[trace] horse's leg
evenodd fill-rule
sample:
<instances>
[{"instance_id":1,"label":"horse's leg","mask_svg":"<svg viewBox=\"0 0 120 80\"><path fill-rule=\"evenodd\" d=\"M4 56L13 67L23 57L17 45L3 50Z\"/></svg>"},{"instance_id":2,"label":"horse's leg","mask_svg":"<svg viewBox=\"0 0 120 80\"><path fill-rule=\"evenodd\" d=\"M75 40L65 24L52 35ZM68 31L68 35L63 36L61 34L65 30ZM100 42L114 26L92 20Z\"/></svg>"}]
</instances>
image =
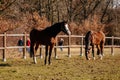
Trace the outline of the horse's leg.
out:
<instances>
[{"instance_id":1,"label":"horse's leg","mask_svg":"<svg viewBox=\"0 0 120 80\"><path fill-rule=\"evenodd\" d=\"M101 55L104 56L104 52L103 54L104 48L104 43L102 43L101 46Z\"/></svg>"},{"instance_id":2,"label":"horse's leg","mask_svg":"<svg viewBox=\"0 0 120 80\"><path fill-rule=\"evenodd\" d=\"M98 48L98 55L102 61L101 49L101 46L99 44L97 48Z\"/></svg>"},{"instance_id":3,"label":"horse's leg","mask_svg":"<svg viewBox=\"0 0 120 80\"><path fill-rule=\"evenodd\" d=\"M88 58L88 54L89 54L87 49L85 49L85 55L87 60L90 60Z\"/></svg>"},{"instance_id":4,"label":"horse's leg","mask_svg":"<svg viewBox=\"0 0 120 80\"><path fill-rule=\"evenodd\" d=\"M101 61L103 56L104 56L103 52L104 48L104 43L101 43L100 47L101 49Z\"/></svg>"},{"instance_id":5,"label":"horse's leg","mask_svg":"<svg viewBox=\"0 0 120 80\"><path fill-rule=\"evenodd\" d=\"M94 49L94 45L92 45L92 55L94 60L95 60Z\"/></svg>"},{"instance_id":6,"label":"horse's leg","mask_svg":"<svg viewBox=\"0 0 120 80\"><path fill-rule=\"evenodd\" d=\"M97 45L97 55L101 54L100 53L99 49L99 45Z\"/></svg>"},{"instance_id":7,"label":"horse's leg","mask_svg":"<svg viewBox=\"0 0 120 80\"><path fill-rule=\"evenodd\" d=\"M40 48L40 59L42 59L43 58L42 53L42 45Z\"/></svg>"},{"instance_id":8,"label":"horse's leg","mask_svg":"<svg viewBox=\"0 0 120 80\"><path fill-rule=\"evenodd\" d=\"M48 52L48 45L46 45L45 48L45 66L47 64L47 60Z\"/></svg>"},{"instance_id":9,"label":"horse's leg","mask_svg":"<svg viewBox=\"0 0 120 80\"><path fill-rule=\"evenodd\" d=\"M37 64L36 55L37 50L39 46L40 45L36 43L35 48L34 46L34 50L33 59L35 64Z\"/></svg>"},{"instance_id":10,"label":"horse's leg","mask_svg":"<svg viewBox=\"0 0 120 80\"><path fill-rule=\"evenodd\" d=\"M48 60L50 66L51 63L51 57L53 46L54 45L50 45L49 54L49 59Z\"/></svg>"},{"instance_id":11,"label":"horse's leg","mask_svg":"<svg viewBox=\"0 0 120 80\"><path fill-rule=\"evenodd\" d=\"M85 49L85 54L86 60L89 60L88 57L89 52L88 47L89 47L87 43L86 42Z\"/></svg>"},{"instance_id":12,"label":"horse's leg","mask_svg":"<svg viewBox=\"0 0 120 80\"><path fill-rule=\"evenodd\" d=\"M30 48L30 56L32 59L34 52L34 45L35 44L31 43Z\"/></svg>"}]
</instances>

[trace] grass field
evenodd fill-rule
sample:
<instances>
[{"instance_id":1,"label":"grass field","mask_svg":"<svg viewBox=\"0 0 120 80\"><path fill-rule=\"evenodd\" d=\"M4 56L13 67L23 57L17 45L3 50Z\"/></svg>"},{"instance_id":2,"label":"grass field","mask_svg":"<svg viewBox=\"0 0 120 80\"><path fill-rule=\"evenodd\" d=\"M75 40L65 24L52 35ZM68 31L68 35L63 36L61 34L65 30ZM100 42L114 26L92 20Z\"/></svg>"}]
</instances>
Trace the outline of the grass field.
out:
<instances>
[{"instance_id":1,"label":"grass field","mask_svg":"<svg viewBox=\"0 0 120 80\"><path fill-rule=\"evenodd\" d=\"M65 55L59 55L59 57L58 59L54 59L52 56L52 65L49 65L45 66L44 63L44 59L39 59L39 57L37 57L38 64L33 64L32 61L33 63L32 59L28 58L26 60L19 58L9 58L8 57L7 62L2 62L2 59L0 62L0 80L120 80L120 55L119 50L116 50L114 57L109 54L107 54L109 50L106 50L106 54L103 59L104 60L100 60L96 57L98 59L94 60L87 61L84 56L82 57L78 55L73 55L71 56L73 57L69 58ZM76 50L73 50L72 53L75 53ZM62 54L62 52L59 53Z\"/></svg>"}]
</instances>

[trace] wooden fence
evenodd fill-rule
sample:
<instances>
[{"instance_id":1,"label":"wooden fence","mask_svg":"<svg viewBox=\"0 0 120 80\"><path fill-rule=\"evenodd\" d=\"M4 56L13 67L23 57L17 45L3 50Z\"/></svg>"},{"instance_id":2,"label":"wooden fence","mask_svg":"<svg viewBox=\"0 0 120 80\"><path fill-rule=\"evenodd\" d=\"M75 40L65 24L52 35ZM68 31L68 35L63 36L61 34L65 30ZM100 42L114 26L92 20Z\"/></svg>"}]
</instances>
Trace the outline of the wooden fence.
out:
<instances>
[{"instance_id":1,"label":"wooden fence","mask_svg":"<svg viewBox=\"0 0 120 80\"><path fill-rule=\"evenodd\" d=\"M3 50L3 60L5 63L6 59L6 54L7 56L6 51L8 49L23 48L23 58L26 59L26 47L27 49L26 42L26 38L30 35L25 33L21 34L9 34L3 33L5 34L0 34L0 37L3 37L3 45L4 46L0 47L1 50ZM61 47L57 45L59 44L57 44L58 42L58 38L63 37L68 39L67 43L69 44L62 46L64 48L68 48L68 57L71 57L71 48L80 48L80 55L82 56L83 55L84 41L84 36L83 35L79 36L81 35L68 35L70 36L64 35L59 35L56 37L56 41L57 41L55 48L54 46L55 56L56 58L57 56L57 48ZM23 37L24 42L24 46L7 46L7 40L6 42L7 38L8 37ZM114 55L114 47L120 47L119 45L115 46L117 45L114 45L114 40L120 40L120 37L115 37L111 36L113 37L106 37L106 39L111 39L111 45L105 45L105 47L111 48L111 54ZM72 45L71 41L72 39L73 38L78 38L80 41L80 45ZM41 50L43 47L39 47L41 48L40 50L40 54L42 57Z\"/></svg>"}]
</instances>

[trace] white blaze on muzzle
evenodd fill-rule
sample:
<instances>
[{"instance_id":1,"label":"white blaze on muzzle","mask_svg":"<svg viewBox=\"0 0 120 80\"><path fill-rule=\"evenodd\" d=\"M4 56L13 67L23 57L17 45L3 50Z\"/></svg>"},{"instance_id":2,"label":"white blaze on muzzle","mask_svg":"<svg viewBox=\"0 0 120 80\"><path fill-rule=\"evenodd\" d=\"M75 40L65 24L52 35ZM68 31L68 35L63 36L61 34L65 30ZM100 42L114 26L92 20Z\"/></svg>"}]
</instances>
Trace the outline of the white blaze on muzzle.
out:
<instances>
[{"instance_id":1,"label":"white blaze on muzzle","mask_svg":"<svg viewBox=\"0 0 120 80\"><path fill-rule=\"evenodd\" d=\"M70 35L71 33L68 27L68 24L65 24L65 28L68 34Z\"/></svg>"}]
</instances>

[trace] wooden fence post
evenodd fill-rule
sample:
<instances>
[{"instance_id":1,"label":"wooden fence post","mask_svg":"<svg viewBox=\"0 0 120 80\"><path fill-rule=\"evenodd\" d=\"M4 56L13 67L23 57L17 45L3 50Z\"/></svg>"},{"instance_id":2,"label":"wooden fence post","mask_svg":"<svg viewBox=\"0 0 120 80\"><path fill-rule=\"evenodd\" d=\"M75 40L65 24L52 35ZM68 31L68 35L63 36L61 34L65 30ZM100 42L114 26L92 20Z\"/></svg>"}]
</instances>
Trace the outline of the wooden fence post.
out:
<instances>
[{"instance_id":1,"label":"wooden fence post","mask_svg":"<svg viewBox=\"0 0 120 80\"><path fill-rule=\"evenodd\" d=\"M70 49L71 37L69 34L68 39L68 57L71 57Z\"/></svg>"},{"instance_id":2,"label":"wooden fence post","mask_svg":"<svg viewBox=\"0 0 120 80\"><path fill-rule=\"evenodd\" d=\"M6 33L4 33L3 42L3 48L4 46L3 53L3 61L6 62Z\"/></svg>"},{"instance_id":3,"label":"wooden fence post","mask_svg":"<svg viewBox=\"0 0 120 80\"><path fill-rule=\"evenodd\" d=\"M112 42L111 51L111 55L115 56L114 55L114 36L112 36Z\"/></svg>"},{"instance_id":4,"label":"wooden fence post","mask_svg":"<svg viewBox=\"0 0 120 80\"><path fill-rule=\"evenodd\" d=\"M26 37L27 39L26 35L27 36L25 31L24 35L23 40L24 38L24 43L23 54L23 58L26 59Z\"/></svg>"},{"instance_id":5,"label":"wooden fence post","mask_svg":"<svg viewBox=\"0 0 120 80\"><path fill-rule=\"evenodd\" d=\"M81 45L80 56L83 56L83 35L82 33L81 41Z\"/></svg>"}]
</instances>

